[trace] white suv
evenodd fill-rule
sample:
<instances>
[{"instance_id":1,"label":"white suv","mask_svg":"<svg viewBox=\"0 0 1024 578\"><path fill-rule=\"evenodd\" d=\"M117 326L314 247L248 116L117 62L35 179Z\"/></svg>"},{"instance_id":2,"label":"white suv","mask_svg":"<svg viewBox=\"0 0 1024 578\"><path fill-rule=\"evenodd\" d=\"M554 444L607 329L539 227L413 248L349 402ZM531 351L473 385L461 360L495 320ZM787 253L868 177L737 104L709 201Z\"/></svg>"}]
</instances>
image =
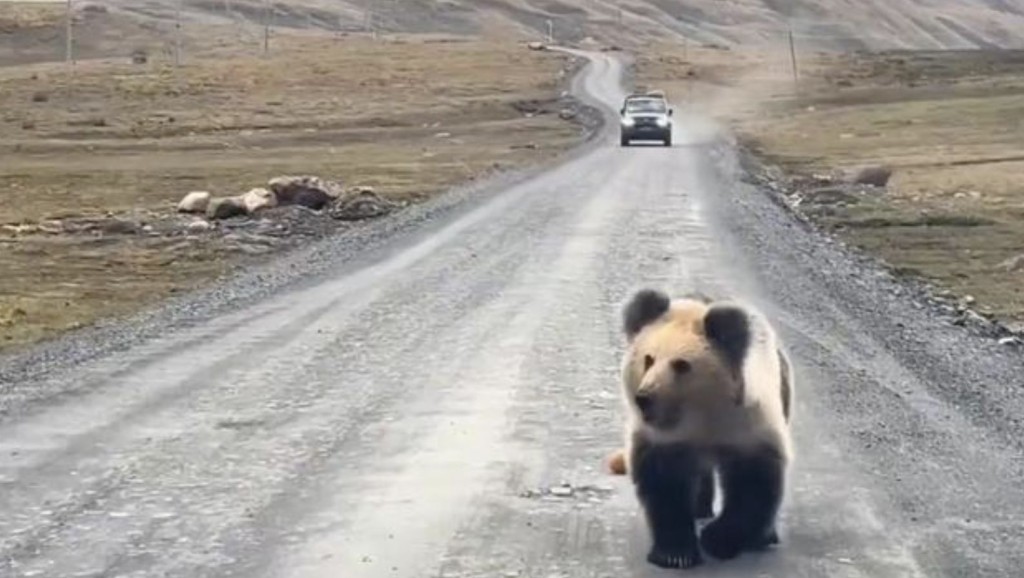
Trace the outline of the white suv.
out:
<instances>
[{"instance_id":1,"label":"white suv","mask_svg":"<svg viewBox=\"0 0 1024 578\"><path fill-rule=\"evenodd\" d=\"M660 140L667 146L672 146L672 132L673 126L672 119L673 111L662 93L651 93L647 94L635 94L627 96L620 112L620 138L621 146L629 146L633 140Z\"/></svg>"}]
</instances>

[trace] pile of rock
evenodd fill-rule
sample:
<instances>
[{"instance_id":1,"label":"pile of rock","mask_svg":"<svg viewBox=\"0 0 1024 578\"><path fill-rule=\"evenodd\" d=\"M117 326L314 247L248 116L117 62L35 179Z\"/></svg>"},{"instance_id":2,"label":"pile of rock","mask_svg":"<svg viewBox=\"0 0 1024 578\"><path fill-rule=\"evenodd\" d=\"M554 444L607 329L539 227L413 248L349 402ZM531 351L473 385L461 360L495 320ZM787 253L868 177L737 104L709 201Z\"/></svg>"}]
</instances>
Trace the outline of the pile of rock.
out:
<instances>
[{"instance_id":1,"label":"pile of rock","mask_svg":"<svg viewBox=\"0 0 1024 578\"><path fill-rule=\"evenodd\" d=\"M188 193L178 204L178 211L183 213L204 214L209 220L220 220L253 215L265 210L281 206L293 206L306 208L316 212L325 211L334 218L344 220L353 220L383 216L398 208L396 204L378 195L370 187L357 187L346 191L339 183L324 180L314 176L281 176L270 180L266 188L255 188L243 194L229 197L215 197L205 190Z\"/></svg>"}]
</instances>

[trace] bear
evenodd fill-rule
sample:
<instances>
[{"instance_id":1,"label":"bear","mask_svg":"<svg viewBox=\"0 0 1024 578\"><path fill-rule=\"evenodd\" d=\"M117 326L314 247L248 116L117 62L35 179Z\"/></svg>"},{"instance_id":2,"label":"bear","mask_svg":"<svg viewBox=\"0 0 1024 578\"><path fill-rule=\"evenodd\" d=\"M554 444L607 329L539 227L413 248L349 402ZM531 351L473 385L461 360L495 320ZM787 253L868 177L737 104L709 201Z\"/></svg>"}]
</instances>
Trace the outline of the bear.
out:
<instances>
[{"instance_id":1,"label":"bear","mask_svg":"<svg viewBox=\"0 0 1024 578\"><path fill-rule=\"evenodd\" d=\"M622 329L628 342L621 366L622 394L627 416L625 449L612 453L607 462L613 474L630 475L653 541L646 561L661 568L690 568L703 564L703 552L724 561L744 553L780 544L776 524L793 455L790 427L794 382L791 364L772 325L754 307L730 301L715 301L700 293L671 298L663 291L641 288L628 301L622 311ZM723 511L697 534L697 519L713 518L716 473L723 493Z\"/></svg>"}]
</instances>

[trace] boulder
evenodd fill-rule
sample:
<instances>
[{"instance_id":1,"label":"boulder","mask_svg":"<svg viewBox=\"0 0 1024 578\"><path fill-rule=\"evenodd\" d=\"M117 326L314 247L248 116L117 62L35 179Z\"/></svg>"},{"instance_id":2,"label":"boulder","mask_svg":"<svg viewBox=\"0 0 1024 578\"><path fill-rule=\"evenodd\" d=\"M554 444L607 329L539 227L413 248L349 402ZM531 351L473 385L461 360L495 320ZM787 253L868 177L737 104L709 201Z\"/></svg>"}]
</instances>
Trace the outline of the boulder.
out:
<instances>
[{"instance_id":1,"label":"boulder","mask_svg":"<svg viewBox=\"0 0 1024 578\"><path fill-rule=\"evenodd\" d=\"M319 211L332 202L335 199L324 191L316 189L305 189L299 191L292 200L292 204L303 207Z\"/></svg>"},{"instance_id":2,"label":"boulder","mask_svg":"<svg viewBox=\"0 0 1024 578\"><path fill-rule=\"evenodd\" d=\"M188 194L184 197L178 205L178 211L185 213L202 213L206 211L212 197L210 193L205 191L195 191Z\"/></svg>"},{"instance_id":3,"label":"boulder","mask_svg":"<svg viewBox=\"0 0 1024 578\"><path fill-rule=\"evenodd\" d=\"M207 232L213 228L213 224L208 221L203 219L197 219L187 225L186 229L188 233L195 234Z\"/></svg>"},{"instance_id":4,"label":"boulder","mask_svg":"<svg viewBox=\"0 0 1024 578\"><path fill-rule=\"evenodd\" d=\"M528 49L536 51L542 51L547 49L547 47L544 43L535 41L527 44Z\"/></svg>"},{"instance_id":5,"label":"boulder","mask_svg":"<svg viewBox=\"0 0 1024 578\"><path fill-rule=\"evenodd\" d=\"M101 224L99 228L104 234L115 235L137 234L141 230L141 225L133 221L115 218L106 221Z\"/></svg>"},{"instance_id":6,"label":"boulder","mask_svg":"<svg viewBox=\"0 0 1024 578\"><path fill-rule=\"evenodd\" d=\"M892 176L893 172L891 168L882 166L871 166L860 169L853 177L853 183L857 184L868 185L876 187L886 187Z\"/></svg>"},{"instance_id":7,"label":"boulder","mask_svg":"<svg viewBox=\"0 0 1024 578\"><path fill-rule=\"evenodd\" d=\"M211 200L207 208L206 214L209 219L226 219L238 216L243 216L247 214L246 206L241 196L237 197L216 198Z\"/></svg>"},{"instance_id":8,"label":"boulder","mask_svg":"<svg viewBox=\"0 0 1024 578\"><path fill-rule=\"evenodd\" d=\"M998 265L998 267L1008 272L1015 272L1024 269L1024 253L1005 260Z\"/></svg>"},{"instance_id":9,"label":"boulder","mask_svg":"<svg viewBox=\"0 0 1024 578\"><path fill-rule=\"evenodd\" d=\"M263 209L276 207L278 203L276 195L270 190L263 188L255 188L242 195L241 198L248 214L253 214Z\"/></svg>"},{"instance_id":10,"label":"boulder","mask_svg":"<svg viewBox=\"0 0 1024 578\"><path fill-rule=\"evenodd\" d=\"M806 202L810 203L823 205L846 204L855 204L859 202L858 197L850 191L838 186L826 187L815 188L805 191L803 197Z\"/></svg>"},{"instance_id":11,"label":"boulder","mask_svg":"<svg viewBox=\"0 0 1024 578\"><path fill-rule=\"evenodd\" d=\"M284 205L293 204L301 191L319 191L332 198L338 198L342 192L341 184L323 180L314 176L281 176L270 180L268 184L269 189L276 195L279 204Z\"/></svg>"},{"instance_id":12,"label":"boulder","mask_svg":"<svg viewBox=\"0 0 1024 578\"><path fill-rule=\"evenodd\" d=\"M330 211L330 216L335 219L342 220L359 220L383 216L393 211L398 205L378 195L372 189L364 188L337 201Z\"/></svg>"}]
</instances>

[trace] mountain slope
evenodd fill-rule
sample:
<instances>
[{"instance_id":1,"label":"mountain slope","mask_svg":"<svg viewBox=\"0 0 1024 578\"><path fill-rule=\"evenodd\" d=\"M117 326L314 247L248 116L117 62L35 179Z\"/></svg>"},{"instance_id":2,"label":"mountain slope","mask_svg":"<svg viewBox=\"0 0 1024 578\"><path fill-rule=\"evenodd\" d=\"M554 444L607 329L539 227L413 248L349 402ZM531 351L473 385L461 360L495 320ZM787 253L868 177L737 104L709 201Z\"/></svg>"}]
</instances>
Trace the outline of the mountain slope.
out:
<instances>
[{"instance_id":1,"label":"mountain slope","mask_svg":"<svg viewBox=\"0 0 1024 578\"><path fill-rule=\"evenodd\" d=\"M264 0L182 0L183 33L189 49L234 39L253 46L263 45L263 23L269 20L273 28L311 28L333 31L362 31L370 27L387 32L506 35L517 38L543 38L551 20L557 42L574 43L589 39L631 47L650 41L686 38L700 43L785 45L791 28L802 48L837 49L912 49L1024 47L1024 0L600 0L276 0L269 12ZM79 58L126 57L138 48L172 54L175 40L176 0L77 0L76 5L75 53ZM0 0L0 64L63 59L64 49L63 9L56 3L45 9L48 19L19 22L11 0ZM228 25L212 31L202 24Z\"/></svg>"},{"instance_id":2,"label":"mountain slope","mask_svg":"<svg viewBox=\"0 0 1024 578\"><path fill-rule=\"evenodd\" d=\"M295 0L276 2L274 20L277 25L358 28L364 26L369 11L380 28L397 31L467 33L499 29L535 35L546 31L546 20L551 19L560 39L577 41L588 35L623 43L649 37L668 38L682 33L698 41L732 43L776 40L791 27L806 41L826 47L861 46L875 48L903 47L914 48L1024 46L1024 1L1018 0L753 0L722 2L704 0ZM190 12L207 16L263 20L261 0L185 0ZM142 14L169 16L168 1L106 0L108 4Z\"/></svg>"}]
</instances>

